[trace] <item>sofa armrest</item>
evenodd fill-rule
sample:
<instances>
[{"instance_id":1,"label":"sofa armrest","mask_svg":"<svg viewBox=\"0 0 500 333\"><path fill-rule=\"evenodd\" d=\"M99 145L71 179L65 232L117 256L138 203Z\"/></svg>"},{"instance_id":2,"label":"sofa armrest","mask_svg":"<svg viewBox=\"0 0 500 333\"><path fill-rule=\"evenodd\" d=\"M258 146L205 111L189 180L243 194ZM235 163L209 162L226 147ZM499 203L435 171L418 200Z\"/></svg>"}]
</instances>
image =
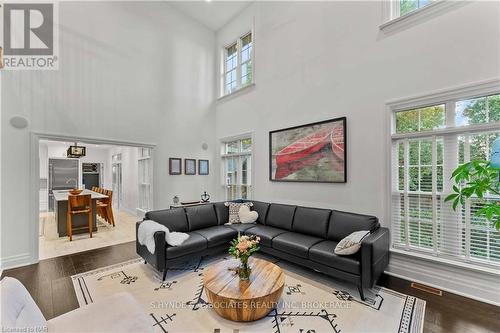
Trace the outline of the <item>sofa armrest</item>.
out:
<instances>
[{"instance_id":1,"label":"sofa armrest","mask_svg":"<svg viewBox=\"0 0 500 333\"><path fill-rule=\"evenodd\" d=\"M149 252L146 246L140 244L137 237L138 231L139 226L142 221L136 222L136 250L137 254L143 258L146 262L152 265L155 269L159 271L163 271L165 267L166 246L165 233L164 231L156 231L154 235L155 245L155 253L153 254Z\"/></svg>"},{"instance_id":2,"label":"sofa armrest","mask_svg":"<svg viewBox=\"0 0 500 333\"><path fill-rule=\"evenodd\" d=\"M361 280L363 287L372 287L379 277L382 274L388 263L390 240L390 233L388 228L381 227L363 239L361 246Z\"/></svg>"}]
</instances>

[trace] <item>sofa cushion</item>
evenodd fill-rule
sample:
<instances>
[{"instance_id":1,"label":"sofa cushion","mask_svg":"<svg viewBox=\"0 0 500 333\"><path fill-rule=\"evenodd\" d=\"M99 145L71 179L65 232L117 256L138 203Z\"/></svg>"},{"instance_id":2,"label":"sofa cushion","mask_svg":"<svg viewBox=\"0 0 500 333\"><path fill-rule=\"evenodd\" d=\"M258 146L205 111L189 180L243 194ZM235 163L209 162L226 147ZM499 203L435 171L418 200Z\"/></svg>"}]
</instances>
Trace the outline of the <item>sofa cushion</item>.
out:
<instances>
[{"instance_id":1,"label":"sofa cushion","mask_svg":"<svg viewBox=\"0 0 500 333\"><path fill-rule=\"evenodd\" d=\"M226 226L227 227L232 229L241 234L244 234L246 230L255 227L255 223L243 223L239 224L234 224Z\"/></svg>"},{"instance_id":2,"label":"sofa cushion","mask_svg":"<svg viewBox=\"0 0 500 333\"><path fill-rule=\"evenodd\" d=\"M215 226L201 229L194 231L194 233L197 233L207 239L209 248L225 243L227 243L229 248L229 242L237 236L237 231L227 226Z\"/></svg>"},{"instance_id":3,"label":"sofa cushion","mask_svg":"<svg viewBox=\"0 0 500 333\"><path fill-rule=\"evenodd\" d=\"M216 212L217 217L218 225L223 225L228 222L229 218L229 216L228 207L224 205L226 204L223 202L218 202L213 204Z\"/></svg>"},{"instance_id":4,"label":"sofa cushion","mask_svg":"<svg viewBox=\"0 0 500 333\"><path fill-rule=\"evenodd\" d=\"M204 228L218 225L217 216L215 212L214 205L212 204L205 204L203 205L193 206L184 208L186 212L189 228L189 230L192 231Z\"/></svg>"},{"instance_id":5,"label":"sofa cushion","mask_svg":"<svg viewBox=\"0 0 500 333\"><path fill-rule=\"evenodd\" d=\"M277 236L288 231L281 229L268 226L261 225L257 225L245 231L246 236L247 235L255 235L260 237L260 244L264 246L271 247L272 245L272 239Z\"/></svg>"},{"instance_id":6,"label":"sofa cushion","mask_svg":"<svg viewBox=\"0 0 500 333\"><path fill-rule=\"evenodd\" d=\"M292 231L292 225L294 214L297 206L291 205L277 204L271 203L267 215L266 221L266 225L287 230L288 231Z\"/></svg>"},{"instance_id":7,"label":"sofa cushion","mask_svg":"<svg viewBox=\"0 0 500 333\"><path fill-rule=\"evenodd\" d=\"M310 247L317 243L324 241L324 239L293 232L287 232L277 236L272 239L272 248L300 257L308 259L308 252Z\"/></svg>"},{"instance_id":8,"label":"sofa cushion","mask_svg":"<svg viewBox=\"0 0 500 333\"><path fill-rule=\"evenodd\" d=\"M334 268L347 272L354 274L360 274L360 269L359 256L339 256L334 253L335 248L339 242L332 241L323 241L312 246L309 250L309 259L318 263Z\"/></svg>"},{"instance_id":9,"label":"sofa cushion","mask_svg":"<svg viewBox=\"0 0 500 333\"><path fill-rule=\"evenodd\" d=\"M171 209L159 210L154 211L150 211L145 214L145 220L152 220L165 226L171 231L184 232L188 231L188 224L185 212L183 208L175 208Z\"/></svg>"},{"instance_id":10,"label":"sofa cushion","mask_svg":"<svg viewBox=\"0 0 500 333\"><path fill-rule=\"evenodd\" d=\"M253 206L250 208L258 213L258 218L256 222L259 224L265 224L266 218L270 204L265 202L257 201L252 201L253 205Z\"/></svg>"},{"instance_id":11,"label":"sofa cushion","mask_svg":"<svg viewBox=\"0 0 500 333\"><path fill-rule=\"evenodd\" d=\"M331 215L330 220L327 238L334 241L338 242L350 234L356 231L367 230L371 232L375 230L379 227L378 218L374 216L351 213L333 210Z\"/></svg>"},{"instance_id":12,"label":"sofa cushion","mask_svg":"<svg viewBox=\"0 0 500 333\"><path fill-rule=\"evenodd\" d=\"M321 238L326 239L327 232L328 226L331 210L314 208L300 207L300 206L296 209L295 213L292 227L294 232L296 232Z\"/></svg>"},{"instance_id":13,"label":"sofa cushion","mask_svg":"<svg viewBox=\"0 0 500 333\"><path fill-rule=\"evenodd\" d=\"M167 260L194 253L207 248L207 239L199 234L195 232L188 232L189 236L190 236L184 243L179 246L171 247L173 246L167 246L166 255Z\"/></svg>"}]
</instances>

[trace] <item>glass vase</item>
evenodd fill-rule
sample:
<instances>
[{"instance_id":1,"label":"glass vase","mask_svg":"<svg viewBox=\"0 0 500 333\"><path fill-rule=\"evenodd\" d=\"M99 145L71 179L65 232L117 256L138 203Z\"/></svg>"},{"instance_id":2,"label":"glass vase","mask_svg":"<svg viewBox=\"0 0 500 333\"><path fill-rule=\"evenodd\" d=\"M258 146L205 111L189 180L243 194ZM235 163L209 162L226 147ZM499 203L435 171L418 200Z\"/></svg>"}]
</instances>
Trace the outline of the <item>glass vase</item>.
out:
<instances>
[{"instance_id":1,"label":"glass vase","mask_svg":"<svg viewBox=\"0 0 500 333\"><path fill-rule=\"evenodd\" d=\"M242 260L240 261L240 265L238 269L238 274L241 281L248 281L250 276L251 270L248 264L248 259L244 260Z\"/></svg>"}]
</instances>

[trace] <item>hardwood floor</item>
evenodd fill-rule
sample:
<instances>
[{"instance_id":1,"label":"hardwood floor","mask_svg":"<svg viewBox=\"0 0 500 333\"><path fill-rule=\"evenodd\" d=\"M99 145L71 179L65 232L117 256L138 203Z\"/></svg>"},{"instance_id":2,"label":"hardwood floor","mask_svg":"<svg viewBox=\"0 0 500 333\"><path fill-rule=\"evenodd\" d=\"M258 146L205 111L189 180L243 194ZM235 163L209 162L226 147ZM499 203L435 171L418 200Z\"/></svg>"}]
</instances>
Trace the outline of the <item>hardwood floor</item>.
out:
<instances>
[{"instance_id":1,"label":"hardwood floor","mask_svg":"<svg viewBox=\"0 0 500 333\"><path fill-rule=\"evenodd\" d=\"M77 308L78 304L70 276L79 273L121 262L138 257L135 251L135 241L127 243L54 258L43 260L36 264L4 271L2 277L9 276L19 279L26 287L40 308L46 318L50 319ZM451 332L471 333L482 332L500 332L500 307L487 304L449 293L443 292L443 296L438 296L412 288L409 281L385 275L379 280L379 285L407 294L418 297L427 301L424 328L424 332L438 333Z\"/></svg>"}]
</instances>

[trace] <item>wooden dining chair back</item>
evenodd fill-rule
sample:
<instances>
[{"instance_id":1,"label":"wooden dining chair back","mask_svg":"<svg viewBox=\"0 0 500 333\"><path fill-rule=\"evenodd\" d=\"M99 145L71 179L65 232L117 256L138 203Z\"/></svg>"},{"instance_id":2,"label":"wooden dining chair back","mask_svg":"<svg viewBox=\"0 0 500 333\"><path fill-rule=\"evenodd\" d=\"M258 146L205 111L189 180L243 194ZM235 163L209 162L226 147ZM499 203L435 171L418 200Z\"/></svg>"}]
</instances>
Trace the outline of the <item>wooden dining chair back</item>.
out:
<instances>
[{"instance_id":1,"label":"wooden dining chair back","mask_svg":"<svg viewBox=\"0 0 500 333\"><path fill-rule=\"evenodd\" d=\"M68 195L67 222L67 231L70 241L72 241L73 228L72 219L73 216L79 214L87 214L88 220L88 229L91 239L92 237L92 228L93 224L92 215L92 203L91 194L85 195Z\"/></svg>"}]
</instances>

